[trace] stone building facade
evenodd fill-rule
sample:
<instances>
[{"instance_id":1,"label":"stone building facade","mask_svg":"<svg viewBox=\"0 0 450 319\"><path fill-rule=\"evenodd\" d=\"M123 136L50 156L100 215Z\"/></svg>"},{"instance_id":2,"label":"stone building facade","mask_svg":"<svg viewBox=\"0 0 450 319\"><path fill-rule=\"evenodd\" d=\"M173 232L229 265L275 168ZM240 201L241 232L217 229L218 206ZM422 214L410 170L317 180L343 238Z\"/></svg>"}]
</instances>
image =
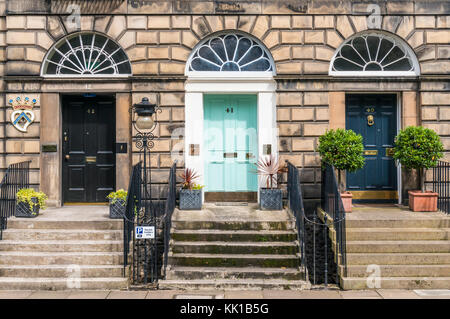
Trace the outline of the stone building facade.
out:
<instances>
[{"instance_id":1,"label":"stone building facade","mask_svg":"<svg viewBox=\"0 0 450 319\"><path fill-rule=\"evenodd\" d=\"M200 144L195 134L200 97L205 81L215 85L206 92L229 93L234 90L230 83L245 83L247 92L258 94L260 100L270 101L260 106L265 114L261 121L276 123L278 134L258 137L271 145L271 152L301 167L305 199L318 199L320 192L320 159L317 151L318 137L330 128L346 127L346 101L351 94L392 94L396 96L396 115L397 129L412 125L421 125L434 129L442 138L446 151L446 160L450 158L450 2L414 0L396 1L278 0L214 1L210 0L182 1L170 0L148 1L103 0L93 1L27 1L0 1L0 71L2 75L0 108L0 167L4 170L9 164L28 159L32 161L31 182L49 195L51 205L63 205L63 131L62 100L64 95L85 94L110 94L115 100L115 143L127 143L127 153L115 153L115 188L127 188L132 164L142 158L131 139L136 133L131 123L130 106L146 97L161 107L162 112L157 114L158 123L151 160L154 183L165 183L173 158L173 149L181 151L181 166L197 166L200 161L187 149ZM216 78L199 80L190 76L186 66L201 41L227 33L250 37L268 51L275 67L269 78L242 75L239 79ZM131 76L46 76L43 64L49 53L63 38L78 34L95 33L110 39L122 48L131 63ZM372 33L395 38L418 64L414 69L415 74L375 74L332 75L330 66L336 54L349 38ZM37 99L33 109L35 119L24 134L11 124L12 109L8 102L17 98ZM398 185L400 199L408 188L416 187L405 171ZM56 145L56 151L43 151L44 145ZM263 146L259 144L259 155L264 154Z\"/></svg>"}]
</instances>

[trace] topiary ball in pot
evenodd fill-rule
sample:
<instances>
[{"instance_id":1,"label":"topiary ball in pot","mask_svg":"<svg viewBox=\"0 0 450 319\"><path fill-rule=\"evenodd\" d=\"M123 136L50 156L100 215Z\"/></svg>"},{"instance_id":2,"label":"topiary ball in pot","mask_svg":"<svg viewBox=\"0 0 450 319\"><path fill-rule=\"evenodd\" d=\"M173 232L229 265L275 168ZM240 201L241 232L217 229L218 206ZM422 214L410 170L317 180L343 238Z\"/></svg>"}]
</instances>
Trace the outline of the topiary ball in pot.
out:
<instances>
[{"instance_id":1,"label":"topiary ball in pot","mask_svg":"<svg viewBox=\"0 0 450 319\"><path fill-rule=\"evenodd\" d=\"M341 192L342 192L341 197L343 201L344 208L346 212L350 212L352 207L352 197L350 192L345 192L345 188L341 181L341 171L354 172L364 167L365 161L363 154L364 150L363 139L362 135L358 134L351 130L339 129L333 130L328 130L325 134L319 137L319 145L318 150L320 154L323 166L328 164L338 170L338 186Z\"/></svg>"},{"instance_id":2,"label":"topiary ball in pot","mask_svg":"<svg viewBox=\"0 0 450 319\"><path fill-rule=\"evenodd\" d=\"M395 152L393 157L400 162L403 168L408 169L414 169L418 172L420 184L420 190L415 190L409 191L409 206L412 211L437 211L437 201L438 193L425 192L424 174L424 170L437 166L438 161L443 157L444 148L439 136L433 130L419 126L410 126L400 131L395 140Z\"/></svg>"}]
</instances>

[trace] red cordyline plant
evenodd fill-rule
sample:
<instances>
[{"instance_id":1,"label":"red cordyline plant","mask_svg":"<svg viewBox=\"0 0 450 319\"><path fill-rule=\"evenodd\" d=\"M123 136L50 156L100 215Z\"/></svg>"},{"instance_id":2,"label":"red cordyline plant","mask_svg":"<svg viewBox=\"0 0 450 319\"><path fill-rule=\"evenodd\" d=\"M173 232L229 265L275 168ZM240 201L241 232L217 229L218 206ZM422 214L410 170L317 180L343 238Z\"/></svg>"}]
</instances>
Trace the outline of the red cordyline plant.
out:
<instances>
[{"instance_id":1,"label":"red cordyline plant","mask_svg":"<svg viewBox=\"0 0 450 319\"><path fill-rule=\"evenodd\" d=\"M195 170L188 168L186 168L184 172L180 174L180 176L183 180L182 187L184 189L192 190L195 184L194 185L194 180L195 180L200 177L199 176Z\"/></svg>"},{"instance_id":2,"label":"red cordyline plant","mask_svg":"<svg viewBox=\"0 0 450 319\"><path fill-rule=\"evenodd\" d=\"M266 178L266 182L267 188L273 189L273 184L277 182L277 176L279 176L283 173L287 171L287 167L284 165L280 165L278 159L272 155L267 158L260 158L256 164L257 168L257 173L262 176Z\"/></svg>"}]
</instances>

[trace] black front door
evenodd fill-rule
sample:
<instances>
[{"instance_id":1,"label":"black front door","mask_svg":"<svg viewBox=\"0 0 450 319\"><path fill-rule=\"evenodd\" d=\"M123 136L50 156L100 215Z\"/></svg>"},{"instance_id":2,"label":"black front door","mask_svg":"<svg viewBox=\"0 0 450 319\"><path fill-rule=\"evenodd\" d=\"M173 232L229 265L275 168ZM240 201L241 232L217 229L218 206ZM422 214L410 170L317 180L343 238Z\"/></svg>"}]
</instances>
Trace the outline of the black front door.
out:
<instances>
[{"instance_id":1,"label":"black front door","mask_svg":"<svg viewBox=\"0 0 450 319\"><path fill-rule=\"evenodd\" d=\"M106 196L115 189L115 99L111 96L84 97L80 96L63 96L63 134L62 138L63 144L63 202L107 202Z\"/></svg>"}]
</instances>

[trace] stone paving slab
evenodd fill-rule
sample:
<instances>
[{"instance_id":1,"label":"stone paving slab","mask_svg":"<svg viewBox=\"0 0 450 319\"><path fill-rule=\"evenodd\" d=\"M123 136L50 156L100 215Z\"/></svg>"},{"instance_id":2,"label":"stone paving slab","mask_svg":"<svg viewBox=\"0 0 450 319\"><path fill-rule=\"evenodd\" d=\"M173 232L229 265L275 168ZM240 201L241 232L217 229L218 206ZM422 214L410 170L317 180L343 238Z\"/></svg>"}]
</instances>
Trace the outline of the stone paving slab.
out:
<instances>
[{"instance_id":1,"label":"stone paving slab","mask_svg":"<svg viewBox=\"0 0 450 319\"><path fill-rule=\"evenodd\" d=\"M263 297L263 292L262 290L258 290L252 291L251 290L247 291L235 291L229 290L231 291L225 291L225 299L262 299Z\"/></svg>"},{"instance_id":2,"label":"stone paving slab","mask_svg":"<svg viewBox=\"0 0 450 319\"><path fill-rule=\"evenodd\" d=\"M107 299L145 299L147 295L148 291L110 291L112 292L108 295Z\"/></svg>"},{"instance_id":3,"label":"stone paving slab","mask_svg":"<svg viewBox=\"0 0 450 319\"><path fill-rule=\"evenodd\" d=\"M24 299L30 296L33 292L34 291L21 290L18 290L14 291L0 291L0 299Z\"/></svg>"},{"instance_id":4,"label":"stone paving slab","mask_svg":"<svg viewBox=\"0 0 450 319\"><path fill-rule=\"evenodd\" d=\"M417 219L421 220L434 219L450 219L450 216L442 212L415 212L411 211L408 207L399 205L385 204L369 204L371 205L363 204L354 204L351 213L346 214L346 218L349 220L400 220Z\"/></svg>"},{"instance_id":5,"label":"stone paving slab","mask_svg":"<svg viewBox=\"0 0 450 319\"><path fill-rule=\"evenodd\" d=\"M85 205L81 206L66 206L58 208L48 208L45 210L41 210L39 214L34 220L41 220L50 221L54 220L61 221L73 221L71 220L85 221L109 220L109 207L106 205ZM16 219L15 217L12 218Z\"/></svg>"},{"instance_id":6,"label":"stone paving slab","mask_svg":"<svg viewBox=\"0 0 450 319\"><path fill-rule=\"evenodd\" d=\"M371 291L339 291L339 293L343 299L382 299L382 296L375 291L369 290Z\"/></svg>"},{"instance_id":7,"label":"stone paving slab","mask_svg":"<svg viewBox=\"0 0 450 319\"><path fill-rule=\"evenodd\" d=\"M206 203L201 210L183 211L175 209L173 217L173 221L245 221L255 222L264 221L282 221L291 220L291 217L286 210L278 211L265 211L259 210L257 204L250 204L247 206L217 206L212 203Z\"/></svg>"},{"instance_id":8,"label":"stone paving slab","mask_svg":"<svg viewBox=\"0 0 450 319\"><path fill-rule=\"evenodd\" d=\"M75 293L72 291L35 291L26 299L64 299L68 298L70 294Z\"/></svg>"},{"instance_id":9,"label":"stone paving slab","mask_svg":"<svg viewBox=\"0 0 450 319\"><path fill-rule=\"evenodd\" d=\"M421 297L413 291L411 290L388 289L379 289L380 290L377 290L378 294L384 299L421 299Z\"/></svg>"},{"instance_id":10,"label":"stone paving slab","mask_svg":"<svg viewBox=\"0 0 450 319\"><path fill-rule=\"evenodd\" d=\"M301 291L297 291L275 290L264 290L263 293L264 299L341 299L341 296L339 295L339 291L327 290L321 290Z\"/></svg>"},{"instance_id":11,"label":"stone paving slab","mask_svg":"<svg viewBox=\"0 0 450 319\"><path fill-rule=\"evenodd\" d=\"M107 299L108 295L112 292L110 291L102 291L94 290L92 291L79 291L70 293L67 299Z\"/></svg>"},{"instance_id":12,"label":"stone paving slab","mask_svg":"<svg viewBox=\"0 0 450 319\"><path fill-rule=\"evenodd\" d=\"M288 290L190 290L144 290L140 291L96 290L76 291L72 290L64 291L28 291L8 290L0 291L0 299L145 299L234 299L450 299L450 290L420 290L380 289L378 290L368 290L364 291L358 290L343 291L337 290L304 290L300 291Z\"/></svg>"}]
</instances>

